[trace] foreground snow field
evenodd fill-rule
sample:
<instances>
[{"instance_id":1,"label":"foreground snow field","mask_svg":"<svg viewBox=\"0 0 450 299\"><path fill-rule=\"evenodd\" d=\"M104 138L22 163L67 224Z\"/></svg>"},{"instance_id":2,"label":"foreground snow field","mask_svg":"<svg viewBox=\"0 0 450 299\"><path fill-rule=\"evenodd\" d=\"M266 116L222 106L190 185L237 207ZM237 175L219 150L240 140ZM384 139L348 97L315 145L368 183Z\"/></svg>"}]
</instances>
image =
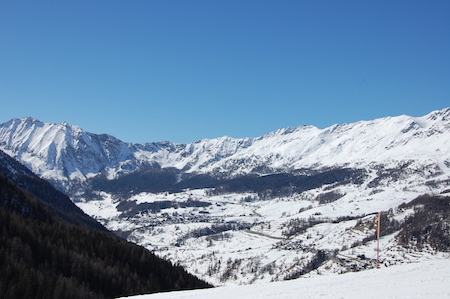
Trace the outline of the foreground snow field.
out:
<instances>
[{"instance_id":1,"label":"foreground snow field","mask_svg":"<svg viewBox=\"0 0 450 299\"><path fill-rule=\"evenodd\" d=\"M318 276L311 278L302 278L294 280L264 284L226 287L220 287L212 289L174 292L128 297L135 299L184 299L193 298L197 299L210 298L218 299L255 298L301 298L305 299L316 298L425 298L450 298L450 260L447 255L447 258L393 266L376 270L369 270L360 272L337 275Z\"/></svg>"}]
</instances>

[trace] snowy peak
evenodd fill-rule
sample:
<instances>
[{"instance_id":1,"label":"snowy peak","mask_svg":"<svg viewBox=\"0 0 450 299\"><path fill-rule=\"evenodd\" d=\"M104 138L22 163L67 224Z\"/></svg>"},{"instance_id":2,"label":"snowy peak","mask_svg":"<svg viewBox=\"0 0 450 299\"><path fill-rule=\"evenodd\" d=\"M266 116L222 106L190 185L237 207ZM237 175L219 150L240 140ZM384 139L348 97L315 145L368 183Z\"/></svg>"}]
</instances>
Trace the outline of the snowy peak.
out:
<instances>
[{"instance_id":1,"label":"snowy peak","mask_svg":"<svg viewBox=\"0 0 450 299\"><path fill-rule=\"evenodd\" d=\"M90 133L68 123L54 124L43 123L31 117L15 119L0 125L0 147L43 177L55 181L79 180L83 181L90 177L103 173L110 179L150 167L173 167L183 172L222 175L230 177L251 173L264 174L289 171L297 169L341 166L345 165L351 167L407 160L435 160L440 167L450 166L450 107L442 110L432 112L422 117L398 116L346 124L336 125L323 129L312 126L289 127L278 130L257 138L243 138L237 139L226 136L214 139L206 139L186 144L177 144L169 142L138 144L125 143L107 134L98 135Z\"/></svg>"},{"instance_id":2,"label":"snowy peak","mask_svg":"<svg viewBox=\"0 0 450 299\"><path fill-rule=\"evenodd\" d=\"M437 121L435 120L442 121L449 121L450 119L450 107L443 109L434 111L425 116L428 120Z\"/></svg>"},{"instance_id":3,"label":"snowy peak","mask_svg":"<svg viewBox=\"0 0 450 299\"><path fill-rule=\"evenodd\" d=\"M47 124L30 117L19 119L14 119L0 126L0 145L4 150L24 163L31 169L40 175L49 179L66 178L70 176L82 178L92 173L99 173L105 166L113 165L131 153L127 145L114 137L106 134L100 135L93 134L83 131L80 127L71 125L66 122L59 124Z\"/></svg>"},{"instance_id":4,"label":"snowy peak","mask_svg":"<svg viewBox=\"0 0 450 299\"><path fill-rule=\"evenodd\" d=\"M387 159L396 160L423 158L437 157L442 157L442 150L448 159L448 143L450 138L449 121L443 117L435 117L446 114L439 111L420 118L413 118L408 116L390 117L368 121L362 121L350 124L334 125L328 128L322 129L311 127L288 128L276 131L256 139L250 148L241 151L229 159L239 160L251 153L252 155L270 158L264 162L269 162L271 167L291 167L296 168L311 167L315 165L327 166L379 162ZM435 153L439 149L440 153Z\"/></svg>"}]
</instances>

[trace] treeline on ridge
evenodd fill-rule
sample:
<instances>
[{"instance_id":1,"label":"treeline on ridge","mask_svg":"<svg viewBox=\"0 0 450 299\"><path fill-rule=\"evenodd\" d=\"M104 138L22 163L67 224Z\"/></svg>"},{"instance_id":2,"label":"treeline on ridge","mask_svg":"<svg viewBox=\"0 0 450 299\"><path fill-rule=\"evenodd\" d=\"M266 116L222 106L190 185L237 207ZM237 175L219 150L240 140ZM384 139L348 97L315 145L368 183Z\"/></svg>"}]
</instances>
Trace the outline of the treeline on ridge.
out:
<instances>
[{"instance_id":1,"label":"treeline on ridge","mask_svg":"<svg viewBox=\"0 0 450 299\"><path fill-rule=\"evenodd\" d=\"M181 171L175 168L167 168L153 167L148 169L135 172L125 175L113 180L108 180L104 177L98 177L91 180L92 190L104 191L123 196L128 196L132 193L149 192L155 193L164 192L176 193L186 189L212 188L211 195L215 195L236 192L253 192L258 193L260 198L279 196L285 196L295 193L299 193L328 184L342 184L353 183L358 184L362 183L365 174L365 170L347 168L325 169L306 174L297 174L294 172L273 174L262 176L254 174L250 174L232 178L215 177L211 175L203 174L181 174Z\"/></svg>"}]
</instances>

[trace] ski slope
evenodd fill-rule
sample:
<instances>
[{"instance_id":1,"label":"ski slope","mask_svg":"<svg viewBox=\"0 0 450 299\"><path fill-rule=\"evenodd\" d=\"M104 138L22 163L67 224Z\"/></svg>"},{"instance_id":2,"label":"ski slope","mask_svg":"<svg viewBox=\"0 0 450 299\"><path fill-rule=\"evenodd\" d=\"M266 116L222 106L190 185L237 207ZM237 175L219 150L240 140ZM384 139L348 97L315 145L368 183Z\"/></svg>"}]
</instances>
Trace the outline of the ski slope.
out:
<instances>
[{"instance_id":1,"label":"ski slope","mask_svg":"<svg viewBox=\"0 0 450 299\"><path fill-rule=\"evenodd\" d=\"M338 275L318 276L311 278L302 278L290 281L276 282L264 284L227 287L220 287L212 289L173 292L129 297L135 299L213 299L244 299L260 298L295 299L331 298L335 299L342 298L350 299L355 298L410 298L414 299L423 298L450 298L450 260L448 255L446 258L429 261L392 266L392 267L349 273Z\"/></svg>"}]
</instances>

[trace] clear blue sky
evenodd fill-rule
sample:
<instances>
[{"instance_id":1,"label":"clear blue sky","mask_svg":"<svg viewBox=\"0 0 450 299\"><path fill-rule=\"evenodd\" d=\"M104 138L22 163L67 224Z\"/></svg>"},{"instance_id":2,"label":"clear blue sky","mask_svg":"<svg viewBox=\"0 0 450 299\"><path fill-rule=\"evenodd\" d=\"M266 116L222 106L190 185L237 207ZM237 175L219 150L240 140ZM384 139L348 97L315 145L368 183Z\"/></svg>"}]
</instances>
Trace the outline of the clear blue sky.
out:
<instances>
[{"instance_id":1,"label":"clear blue sky","mask_svg":"<svg viewBox=\"0 0 450 299\"><path fill-rule=\"evenodd\" d=\"M107 133L129 142L149 142L166 140L182 143L227 135L233 137L256 137L287 126L314 125L322 129L331 125L404 114L419 116L450 106L450 1L378 0L333 1L241 0L179 0L65 0L45 1L0 0L0 123L16 118L31 116L45 122L58 123L66 121L94 133Z\"/></svg>"}]
</instances>

